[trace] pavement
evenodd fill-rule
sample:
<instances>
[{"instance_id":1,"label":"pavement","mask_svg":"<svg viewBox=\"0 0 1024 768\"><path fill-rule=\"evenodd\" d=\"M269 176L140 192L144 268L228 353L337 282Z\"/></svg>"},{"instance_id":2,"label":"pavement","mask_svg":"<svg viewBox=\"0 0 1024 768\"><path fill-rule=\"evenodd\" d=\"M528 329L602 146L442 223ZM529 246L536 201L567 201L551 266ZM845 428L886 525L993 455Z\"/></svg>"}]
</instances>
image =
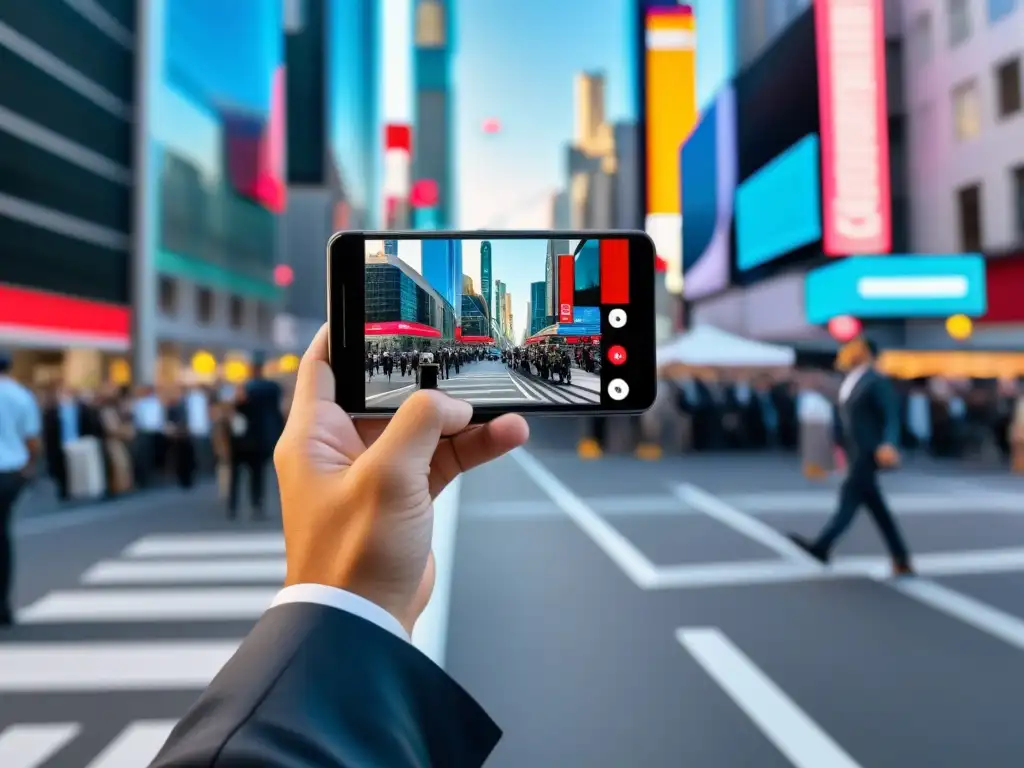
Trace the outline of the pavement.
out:
<instances>
[{"instance_id":1,"label":"pavement","mask_svg":"<svg viewBox=\"0 0 1024 768\"><path fill-rule=\"evenodd\" d=\"M451 368L451 378L438 381L438 388L455 397L477 404L518 406L542 404L559 405L600 404L600 377L578 369L573 370L571 382L563 384L513 370L501 362L489 361L477 361L462 367L458 374ZM397 407L419 387L411 373L404 377L395 372L391 378L377 374L366 384L367 404L376 407Z\"/></svg>"},{"instance_id":2,"label":"pavement","mask_svg":"<svg viewBox=\"0 0 1024 768\"><path fill-rule=\"evenodd\" d=\"M815 532L832 509L834 483L814 484L799 476L792 456L686 456L645 463L623 456L583 463L571 449L579 430L555 419L533 420L534 438L528 447L460 479L435 504L438 586L413 641L476 696L506 731L489 767L671 768L690 765L819 768L1018 766L1024 749L1018 705L1024 671L1024 483L920 462L885 478L886 491L915 552L921 577L893 581L877 535L866 518L859 518L828 570L806 560L780 532ZM128 502L24 519L17 524L19 626L0 637L0 767L7 768L110 768L146 765L176 721L236 647L273 596L283 577L283 544L277 522L227 524L210 485L188 493L171 491Z\"/></svg>"}]
</instances>

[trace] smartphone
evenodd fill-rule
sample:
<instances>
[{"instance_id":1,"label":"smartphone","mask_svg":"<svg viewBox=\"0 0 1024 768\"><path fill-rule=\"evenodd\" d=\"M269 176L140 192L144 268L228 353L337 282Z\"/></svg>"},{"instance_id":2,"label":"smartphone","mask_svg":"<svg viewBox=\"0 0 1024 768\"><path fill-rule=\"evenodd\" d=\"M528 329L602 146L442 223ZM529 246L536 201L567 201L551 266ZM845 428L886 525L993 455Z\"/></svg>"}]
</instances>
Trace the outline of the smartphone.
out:
<instances>
[{"instance_id":1,"label":"smartphone","mask_svg":"<svg viewBox=\"0 0 1024 768\"><path fill-rule=\"evenodd\" d=\"M547 415L625 414L642 412L652 405L656 392L654 285L656 252L649 236L641 231L478 231L352 232L335 233L327 245L327 271L330 360L335 377L337 402L354 417L387 417L418 389L437 389L474 405L474 421L484 421L507 412Z\"/></svg>"}]
</instances>

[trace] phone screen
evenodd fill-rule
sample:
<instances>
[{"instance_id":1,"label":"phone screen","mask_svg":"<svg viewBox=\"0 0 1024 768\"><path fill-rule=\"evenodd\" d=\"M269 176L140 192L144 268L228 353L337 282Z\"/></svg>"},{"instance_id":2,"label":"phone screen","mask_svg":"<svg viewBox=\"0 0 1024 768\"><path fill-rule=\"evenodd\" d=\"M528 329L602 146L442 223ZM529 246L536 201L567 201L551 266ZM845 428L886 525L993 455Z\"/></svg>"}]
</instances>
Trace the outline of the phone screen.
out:
<instances>
[{"instance_id":1,"label":"phone screen","mask_svg":"<svg viewBox=\"0 0 1024 768\"><path fill-rule=\"evenodd\" d=\"M590 236L583 238L496 237L491 238L399 236L392 239L367 238L363 241L362 342L363 403L365 412L392 411L419 389L437 389L473 404L477 410L514 411L642 410L650 405L654 385L653 314L650 286L634 259L647 258L653 276L653 252L637 253L635 237Z\"/></svg>"}]
</instances>

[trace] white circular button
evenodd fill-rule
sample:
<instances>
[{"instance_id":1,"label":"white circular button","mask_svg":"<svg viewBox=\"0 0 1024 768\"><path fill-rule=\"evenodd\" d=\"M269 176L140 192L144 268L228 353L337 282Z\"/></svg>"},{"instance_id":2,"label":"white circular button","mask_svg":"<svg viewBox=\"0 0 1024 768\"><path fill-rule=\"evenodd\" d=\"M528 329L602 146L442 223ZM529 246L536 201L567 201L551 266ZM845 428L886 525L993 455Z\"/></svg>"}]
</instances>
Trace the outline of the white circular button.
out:
<instances>
[{"instance_id":1,"label":"white circular button","mask_svg":"<svg viewBox=\"0 0 1024 768\"><path fill-rule=\"evenodd\" d=\"M627 313L621 309L617 308L609 311L608 320L609 324L614 328L619 329L625 326L627 322Z\"/></svg>"},{"instance_id":2,"label":"white circular button","mask_svg":"<svg viewBox=\"0 0 1024 768\"><path fill-rule=\"evenodd\" d=\"M608 389L608 393L611 398L616 401L621 401L627 398L629 393L629 388L627 383L621 379L614 379L609 384Z\"/></svg>"}]
</instances>

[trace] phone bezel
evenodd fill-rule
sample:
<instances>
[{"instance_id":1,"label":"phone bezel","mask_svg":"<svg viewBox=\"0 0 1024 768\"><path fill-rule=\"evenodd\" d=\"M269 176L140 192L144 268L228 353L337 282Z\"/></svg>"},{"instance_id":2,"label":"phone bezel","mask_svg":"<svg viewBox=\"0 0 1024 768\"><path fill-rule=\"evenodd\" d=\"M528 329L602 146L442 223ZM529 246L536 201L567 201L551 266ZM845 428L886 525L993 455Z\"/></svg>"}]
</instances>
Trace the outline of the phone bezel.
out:
<instances>
[{"instance_id":1,"label":"phone bezel","mask_svg":"<svg viewBox=\"0 0 1024 768\"><path fill-rule=\"evenodd\" d=\"M440 239L500 240L519 239L628 239L630 243L630 321L628 333L621 333L607 323L607 305L602 305L602 348L615 343L609 336L628 339L629 396L620 407L603 394L601 405L580 404L493 406L474 405L474 422L487 421L505 413L514 412L537 416L603 416L640 414L652 406L658 389L655 350L655 247L650 237L641 230L474 230L414 231L348 231L335 233L327 243L327 303L330 360L336 383L336 401L354 418L390 418L397 406L367 408L363 365L365 349L364 322L365 240ZM344 373L359 370L359 378Z\"/></svg>"}]
</instances>

